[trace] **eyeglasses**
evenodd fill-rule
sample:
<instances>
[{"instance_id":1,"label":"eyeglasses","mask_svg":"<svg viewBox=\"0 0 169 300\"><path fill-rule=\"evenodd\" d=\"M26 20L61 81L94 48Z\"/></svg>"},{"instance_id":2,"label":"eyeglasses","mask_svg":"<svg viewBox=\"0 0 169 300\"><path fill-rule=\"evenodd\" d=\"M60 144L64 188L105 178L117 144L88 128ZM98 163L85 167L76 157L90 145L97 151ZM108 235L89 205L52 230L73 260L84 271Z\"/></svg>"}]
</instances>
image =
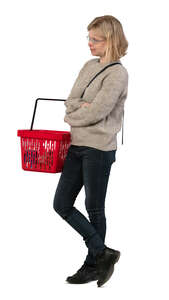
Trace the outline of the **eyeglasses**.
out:
<instances>
[{"instance_id":1,"label":"eyeglasses","mask_svg":"<svg viewBox=\"0 0 169 300\"><path fill-rule=\"evenodd\" d=\"M105 39L101 40L93 39L89 37L89 35L86 36L86 37L88 41L91 41L93 43L98 43L102 41L105 41Z\"/></svg>"}]
</instances>

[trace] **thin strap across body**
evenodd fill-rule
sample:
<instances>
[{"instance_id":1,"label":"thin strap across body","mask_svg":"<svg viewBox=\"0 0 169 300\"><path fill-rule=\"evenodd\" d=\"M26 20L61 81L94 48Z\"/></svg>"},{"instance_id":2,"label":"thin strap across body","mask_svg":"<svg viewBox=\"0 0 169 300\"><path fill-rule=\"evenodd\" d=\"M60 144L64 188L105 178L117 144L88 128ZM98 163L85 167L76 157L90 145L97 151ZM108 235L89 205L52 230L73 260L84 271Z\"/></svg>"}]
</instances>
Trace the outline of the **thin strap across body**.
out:
<instances>
[{"instance_id":1,"label":"thin strap across body","mask_svg":"<svg viewBox=\"0 0 169 300\"><path fill-rule=\"evenodd\" d=\"M82 98L86 89L96 77L106 69L109 67L113 66L114 65L118 64L123 65L121 63L117 62L118 63L113 63L106 66L93 77L86 87L81 96L81 98ZM122 145L123 143L123 136L124 122L124 109L123 111L123 116L122 131Z\"/></svg>"}]
</instances>

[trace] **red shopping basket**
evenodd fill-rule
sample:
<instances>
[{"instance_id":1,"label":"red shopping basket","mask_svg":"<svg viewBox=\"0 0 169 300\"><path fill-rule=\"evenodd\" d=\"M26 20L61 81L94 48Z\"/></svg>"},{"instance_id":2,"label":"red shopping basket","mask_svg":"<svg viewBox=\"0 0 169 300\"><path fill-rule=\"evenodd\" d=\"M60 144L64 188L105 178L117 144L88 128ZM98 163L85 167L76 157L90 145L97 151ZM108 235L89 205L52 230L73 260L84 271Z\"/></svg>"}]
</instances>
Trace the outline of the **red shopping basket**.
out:
<instances>
[{"instance_id":1,"label":"red shopping basket","mask_svg":"<svg viewBox=\"0 0 169 300\"><path fill-rule=\"evenodd\" d=\"M66 131L42 130L32 130L37 106L38 100L63 101L66 100L60 99L36 98L32 121L30 130L17 130L17 136L21 136L21 149L22 169L28 171L32 171L52 173L57 173L62 172L64 163L71 140L71 136L70 132Z\"/></svg>"}]
</instances>

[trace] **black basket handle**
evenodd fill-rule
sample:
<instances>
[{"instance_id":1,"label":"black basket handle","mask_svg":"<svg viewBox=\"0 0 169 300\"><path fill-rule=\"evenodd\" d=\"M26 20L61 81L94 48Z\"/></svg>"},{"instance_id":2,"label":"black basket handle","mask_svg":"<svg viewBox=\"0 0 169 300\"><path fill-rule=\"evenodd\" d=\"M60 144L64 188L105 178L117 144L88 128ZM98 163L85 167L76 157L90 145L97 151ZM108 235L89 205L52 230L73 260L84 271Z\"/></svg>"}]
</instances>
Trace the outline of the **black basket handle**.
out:
<instances>
[{"instance_id":1,"label":"black basket handle","mask_svg":"<svg viewBox=\"0 0 169 300\"><path fill-rule=\"evenodd\" d=\"M37 98L35 102L35 104L33 114L31 125L30 130L33 130L33 126L36 112L37 104L39 100L55 101L66 101L66 99L56 99L42 98Z\"/></svg>"}]
</instances>

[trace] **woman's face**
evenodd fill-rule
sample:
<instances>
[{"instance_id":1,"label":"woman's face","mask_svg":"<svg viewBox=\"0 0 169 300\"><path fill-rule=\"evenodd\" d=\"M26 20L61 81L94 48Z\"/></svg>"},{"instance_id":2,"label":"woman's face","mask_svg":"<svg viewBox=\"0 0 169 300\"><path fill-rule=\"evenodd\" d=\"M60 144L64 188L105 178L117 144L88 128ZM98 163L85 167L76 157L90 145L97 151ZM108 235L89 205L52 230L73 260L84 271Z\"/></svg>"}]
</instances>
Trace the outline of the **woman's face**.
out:
<instances>
[{"instance_id":1,"label":"woman's face","mask_svg":"<svg viewBox=\"0 0 169 300\"><path fill-rule=\"evenodd\" d=\"M107 43L107 41L103 38L99 32L93 29L92 28L89 32L88 37L89 35L89 40L88 45L92 54L92 55L97 56L103 57L105 54Z\"/></svg>"}]
</instances>

